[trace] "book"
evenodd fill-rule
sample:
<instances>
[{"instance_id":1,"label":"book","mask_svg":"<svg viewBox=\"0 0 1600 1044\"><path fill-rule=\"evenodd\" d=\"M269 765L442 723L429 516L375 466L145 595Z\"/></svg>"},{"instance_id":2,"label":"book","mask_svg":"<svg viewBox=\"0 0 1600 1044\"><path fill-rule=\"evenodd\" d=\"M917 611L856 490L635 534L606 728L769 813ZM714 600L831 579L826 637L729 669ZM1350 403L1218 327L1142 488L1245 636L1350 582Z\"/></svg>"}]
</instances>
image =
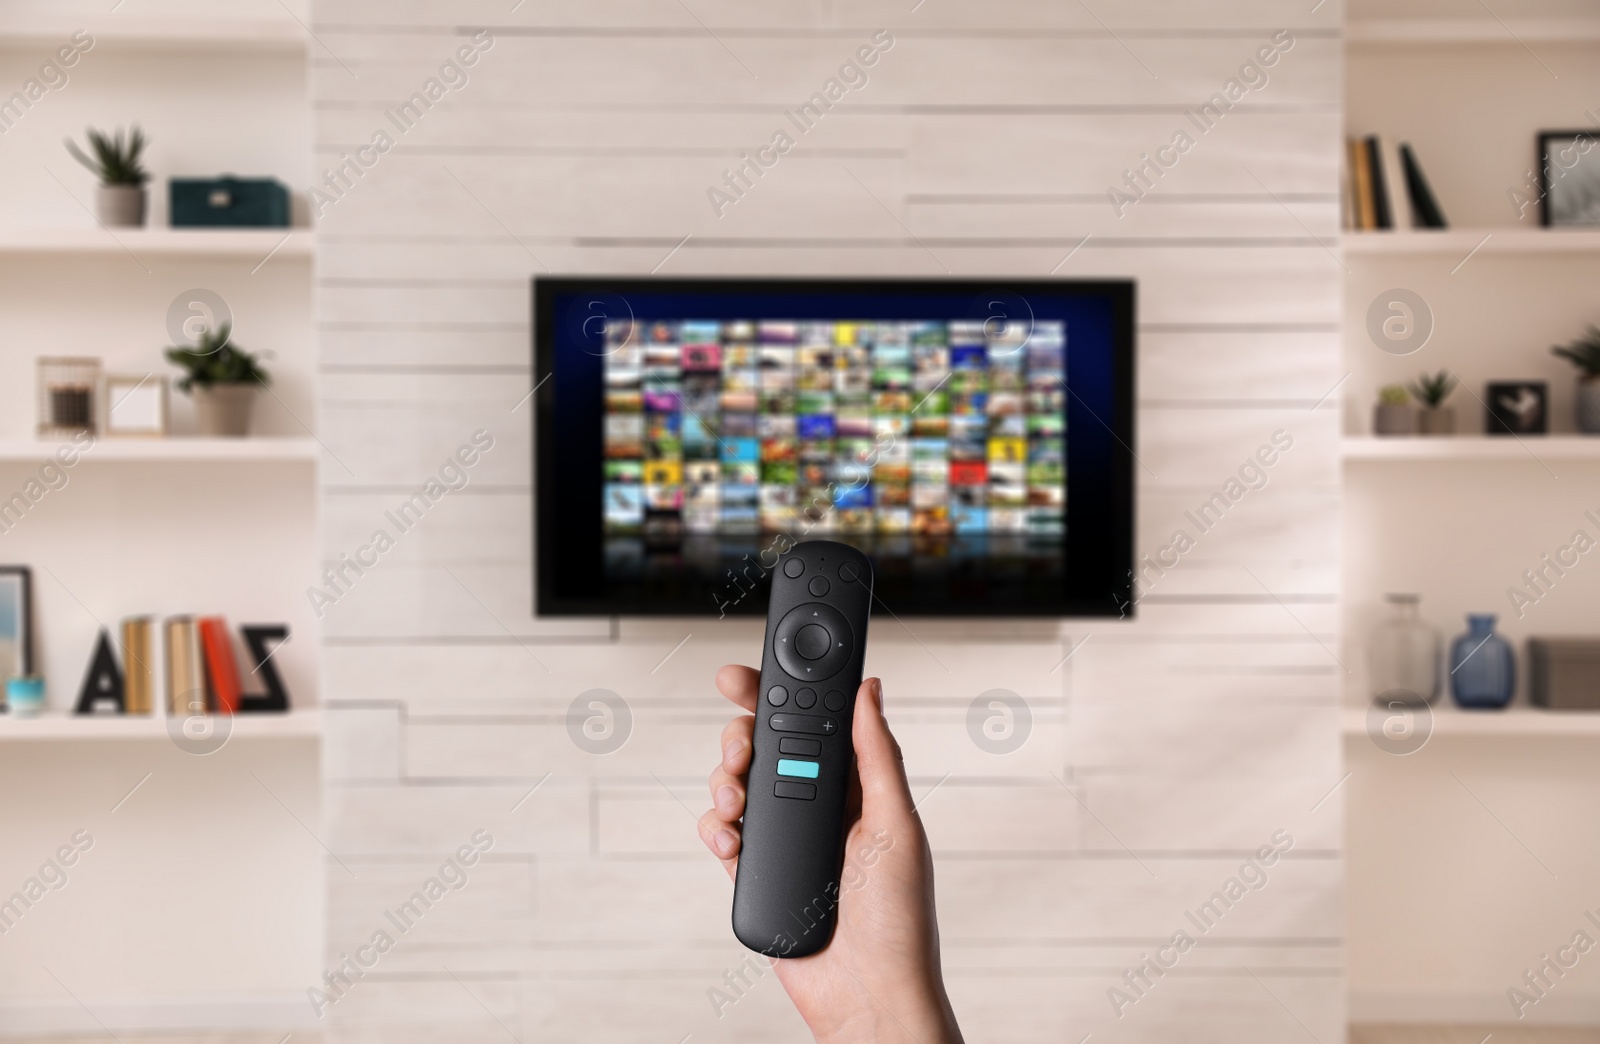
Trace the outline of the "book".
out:
<instances>
[{"instance_id":1,"label":"book","mask_svg":"<svg viewBox=\"0 0 1600 1044\"><path fill-rule=\"evenodd\" d=\"M1351 162L1357 208L1357 222L1355 227L1362 230L1369 230L1375 228L1375 224L1371 190L1370 167L1367 158L1367 143L1361 139L1352 139L1350 143Z\"/></svg>"},{"instance_id":2,"label":"book","mask_svg":"<svg viewBox=\"0 0 1600 1044\"><path fill-rule=\"evenodd\" d=\"M241 681L226 621L221 617L204 617L199 620L199 631L209 689L214 695L214 707L218 714L234 714L238 712L241 698Z\"/></svg>"},{"instance_id":3,"label":"book","mask_svg":"<svg viewBox=\"0 0 1600 1044\"><path fill-rule=\"evenodd\" d=\"M129 714L151 714L153 710L155 678L154 650L152 640L151 618L146 616L125 618L122 622L122 638L125 684L125 712Z\"/></svg>"},{"instance_id":4,"label":"book","mask_svg":"<svg viewBox=\"0 0 1600 1044\"><path fill-rule=\"evenodd\" d=\"M186 615L168 618L165 623L166 678L168 714L173 717L185 718L205 713L207 708L204 676L197 630L194 618Z\"/></svg>"},{"instance_id":5,"label":"book","mask_svg":"<svg viewBox=\"0 0 1600 1044\"><path fill-rule=\"evenodd\" d=\"M1433 229L1444 229L1448 227L1446 219L1408 143L1402 142L1399 146L1399 153L1409 196L1413 207L1418 227Z\"/></svg>"},{"instance_id":6,"label":"book","mask_svg":"<svg viewBox=\"0 0 1600 1044\"><path fill-rule=\"evenodd\" d=\"M1394 142L1385 136L1378 136L1377 141L1380 167L1383 183L1386 187L1385 198L1391 216L1391 227L1396 231L1411 231L1414 225L1413 212L1403 173L1402 163Z\"/></svg>"},{"instance_id":7,"label":"book","mask_svg":"<svg viewBox=\"0 0 1600 1044\"><path fill-rule=\"evenodd\" d=\"M1375 136L1369 136L1364 140L1365 158L1367 163L1374 220L1373 228L1384 230L1393 229L1392 212L1390 208L1387 189L1383 176L1383 166L1379 139Z\"/></svg>"}]
</instances>

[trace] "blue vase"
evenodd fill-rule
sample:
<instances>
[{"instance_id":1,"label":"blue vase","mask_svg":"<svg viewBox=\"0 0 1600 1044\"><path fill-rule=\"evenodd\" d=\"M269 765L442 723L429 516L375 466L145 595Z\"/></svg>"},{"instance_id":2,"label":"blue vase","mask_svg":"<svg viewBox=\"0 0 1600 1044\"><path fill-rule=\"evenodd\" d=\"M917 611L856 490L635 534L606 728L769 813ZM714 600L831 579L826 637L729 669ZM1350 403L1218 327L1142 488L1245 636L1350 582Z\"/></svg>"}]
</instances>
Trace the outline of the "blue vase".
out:
<instances>
[{"instance_id":1,"label":"blue vase","mask_svg":"<svg viewBox=\"0 0 1600 1044\"><path fill-rule=\"evenodd\" d=\"M1510 703L1515 691L1516 671L1514 652L1510 643L1494 631L1496 616L1489 614L1468 614L1469 630L1452 641L1449 660L1452 697L1460 707L1474 709L1499 709Z\"/></svg>"}]
</instances>

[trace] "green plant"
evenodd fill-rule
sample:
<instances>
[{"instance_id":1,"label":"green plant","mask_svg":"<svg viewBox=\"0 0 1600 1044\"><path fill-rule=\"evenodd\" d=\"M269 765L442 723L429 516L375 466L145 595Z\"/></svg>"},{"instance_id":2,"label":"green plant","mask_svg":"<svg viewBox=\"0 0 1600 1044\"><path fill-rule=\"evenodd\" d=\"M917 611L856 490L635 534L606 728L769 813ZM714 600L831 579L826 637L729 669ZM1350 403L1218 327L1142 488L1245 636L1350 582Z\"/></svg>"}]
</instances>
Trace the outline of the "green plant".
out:
<instances>
[{"instance_id":1,"label":"green plant","mask_svg":"<svg viewBox=\"0 0 1600 1044\"><path fill-rule=\"evenodd\" d=\"M147 142L141 129L135 125L125 139L121 128L109 136L92 128L87 129L87 137L94 154L93 159L68 138L65 145L74 158L97 176L103 185L143 186L149 179L149 175L139 161Z\"/></svg>"},{"instance_id":2,"label":"green plant","mask_svg":"<svg viewBox=\"0 0 1600 1044\"><path fill-rule=\"evenodd\" d=\"M187 392L195 385L260 383L265 387L270 379L258 362L259 357L235 347L230 341L231 324L223 324L219 329L204 331L195 346L170 346L165 353L168 360L188 372L178 383L180 390Z\"/></svg>"},{"instance_id":3,"label":"green plant","mask_svg":"<svg viewBox=\"0 0 1600 1044\"><path fill-rule=\"evenodd\" d=\"M1551 347L1552 353L1571 362L1586 377L1600 377L1600 329L1591 323L1585 336L1574 341L1568 345Z\"/></svg>"},{"instance_id":4,"label":"green plant","mask_svg":"<svg viewBox=\"0 0 1600 1044\"><path fill-rule=\"evenodd\" d=\"M1405 387L1396 384L1383 387L1379 392L1379 404L1385 406L1404 406L1409 403L1410 397Z\"/></svg>"},{"instance_id":5,"label":"green plant","mask_svg":"<svg viewBox=\"0 0 1600 1044\"><path fill-rule=\"evenodd\" d=\"M1442 406L1457 384L1456 380L1447 370L1442 370L1432 376L1424 372L1408 386L1413 397L1430 409L1436 409Z\"/></svg>"}]
</instances>

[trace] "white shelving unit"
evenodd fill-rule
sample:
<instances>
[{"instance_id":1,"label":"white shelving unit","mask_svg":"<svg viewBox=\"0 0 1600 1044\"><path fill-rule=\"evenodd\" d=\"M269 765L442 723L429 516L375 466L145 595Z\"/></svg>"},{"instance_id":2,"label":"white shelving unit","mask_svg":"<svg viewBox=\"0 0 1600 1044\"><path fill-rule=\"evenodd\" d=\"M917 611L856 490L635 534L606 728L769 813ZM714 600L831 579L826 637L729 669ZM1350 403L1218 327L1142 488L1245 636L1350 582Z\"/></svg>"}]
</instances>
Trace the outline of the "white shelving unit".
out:
<instances>
[{"instance_id":1,"label":"white shelving unit","mask_svg":"<svg viewBox=\"0 0 1600 1044\"><path fill-rule=\"evenodd\" d=\"M0 715L0 785L30 797L0 812L0 829L16 852L48 854L65 823L92 829L101 883L75 880L71 897L29 917L47 937L101 940L60 954L49 977L26 945L0 954L0 1037L77 1031L128 1036L162 1027L220 1036L250 1030L275 1040L307 1023L303 990L323 965L327 849L321 845L323 717L317 622L304 597L322 555L316 521L322 448L314 433L317 371L312 349L312 229L174 229L166 227L167 178L227 173L274 177L289 186L300 221L313 166L308 83L315 45L301 0L250 5L178 4L0 5L0 60L16 85L81 28L94 36L93 49L71 69L71 86L34 106L8 130L0 219L0 380L0 502L33 484L49 486L5 518L5 561L32 568L34 670L45 678L47 711L37 719ZM198 438L190 400L171 389L171 438L99 438L67 467L44 474L61 443L35 438L35 355L95 356L107 374L181 376L162 356L196 289L220 298L242 348L263 355L271 390L257 395L250 438ZM291 637L272 652L293 708L288 713L232 715L224 747L204 757L169 733L161 620L180 614L220 614L230 623L285 624ZM156 619L154 716L71 715L98 633L134 614ZM104 228L84 211L95 204L93 177L66 156L63 137L138 124L150 142L147 228ZM276 914L269 930L259 918L185 916L186 910L234 908L241 894ZM151 939L163 942L135 967L100 958ZM94 1028L84 1026L88 1008L62 1003L61 980L92 1000ZM140 899L119 904L115 888Z\"/></svg>"},{"instance_id":2,"label":"white shelving unit","mask_svg":"<svg viewBox=\"0 0 1600 1044\"><path fill-rule=\"evenodd\" d=\"M1579 6L1534 0L1516 6L1456 4L1462 17L1437 17L1425 0L1351 0L1345 36L1346 133L1409 142L1452 229L1346 232L1340 238L1346 276L1343 474L1343 653L1350 674L1344 708L1349 1014L1353 1022L1453 1025L1515 1021L1504 1004L1505 970L1548 944L1537 940L1569 916L1568 874L1595 865L1587 812L1600 797L1600 775L1588 769L1600 742L1600 713L1550 711L1528 705L1526 638L1600 632L1600 572L1587 558L1521 613L1509 594L1581 530L1600 535L1590 519L1600 440L1572 433L1572 369L1548 352L1600 319L1592 288L1600 273L1600 229L1539 227L1536 133L1584 127L1600 82L1600 17L1569 17ZM1384 620L1386 592L1418 592L1422 617L1449 641L1464 631L1466 613L1491 613L1516 652L1519 675L1515 701L1503 711L1463 711L1445 693L1432 709L1428 744L1398 758L1368 737L1366 638ZM1439 437L1372 437L1371 410L1379 387L1447 369L1466 383L1451 398L1459 434ZM1550 436L1483 436L1485 383L1536 379L1548 384ZM1396 289L1414 294L1431 335L1410 354L1371 331ZM1527 1021L1595 1024L1595 992L1580 986ZM1507 894L1517 894L1516 918L1468 924L1460 909L1501 907ZM1517 845L1506 830L1539 853L1501 861L1498 844Z\"/></svg>"}]
</instances>

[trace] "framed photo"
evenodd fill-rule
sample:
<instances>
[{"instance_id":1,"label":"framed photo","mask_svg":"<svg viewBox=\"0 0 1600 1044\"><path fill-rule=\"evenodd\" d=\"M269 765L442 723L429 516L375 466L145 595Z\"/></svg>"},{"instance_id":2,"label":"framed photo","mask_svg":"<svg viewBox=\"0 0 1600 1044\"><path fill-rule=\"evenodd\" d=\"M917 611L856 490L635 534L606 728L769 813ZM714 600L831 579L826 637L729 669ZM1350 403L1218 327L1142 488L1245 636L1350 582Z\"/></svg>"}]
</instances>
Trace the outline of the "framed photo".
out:
<instances>
[{"instance_id":1,"label":"framed photo","mask_svg":"<svg viewBox=\"0 0 1600 1044\"><path fill-rule=\"evenodd\" d=\"M1485 401L1489 410L1486 420L1486 433L1490 435L1545 435L1548 429L1547 384L1542 381L1508 381L1487 383Z\"/></svg>"},{"instance_id":2,"label":"framed photo","mask_svg":"<svg viewBox=\"0 0 1600 1044\"><path fill-rule=\"evenodd\" d=\"M0 687L9 679L31 674L33 669L31 599L31 570L23 566L0 566Z\"/></svg>"},{"instance_id":3,"label":"framed photo","mask_svg":"<svg viewBox=\"0 0 1600 1044\"><path fill-rule=\"evenodd\" d=\"M100 428L102 434L109 436L163 437L169 433L169 388L167 378L147 374L142 375L106 375L103 380L104 388L101 396L104 414Z\"/></svg>"},{"instance_id":4,"label":"framed photo","mask_svg":"<svg viewBox=\"0 0 1600 1044\"><path fill-rule=\"evenodd\" d=\"M1541 131L1538 137L1541 218L1543 227L1600 227L1600 131Z\"/></svg>"}]
</instances>

